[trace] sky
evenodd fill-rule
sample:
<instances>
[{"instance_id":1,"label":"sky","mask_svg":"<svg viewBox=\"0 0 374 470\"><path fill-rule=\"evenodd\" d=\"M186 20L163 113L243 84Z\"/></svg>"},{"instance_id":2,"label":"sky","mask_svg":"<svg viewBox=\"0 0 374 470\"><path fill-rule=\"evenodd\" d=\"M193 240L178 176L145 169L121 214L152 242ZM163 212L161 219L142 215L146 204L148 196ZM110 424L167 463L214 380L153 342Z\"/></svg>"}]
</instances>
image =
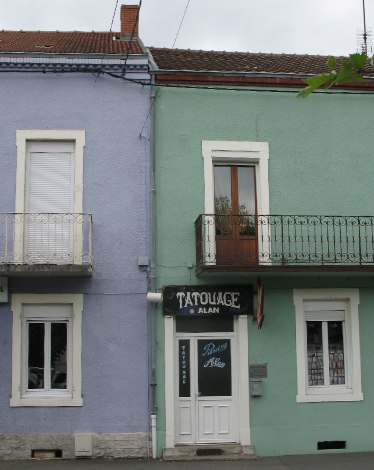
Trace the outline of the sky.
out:
<instances>
[{"instance_id":1,"label":"sky","mask_svg":"<svg viewBox=\"0 0 374 470\"><path fill-rule=\"evenodd\" d=\"M363 30L363 0L142 0L139 30L140 37L146 46L172 48L175 41L175 48L253 52L334 55L346 55L357 51L357 33ZM139 0L0 0L0 29L13 30L110 31L119 31L120 27L119 12L121 3L139 4ZM366 25L368 30L374 31L374 0L364 0L366 8Z\"/></svg>"}]
</instances>

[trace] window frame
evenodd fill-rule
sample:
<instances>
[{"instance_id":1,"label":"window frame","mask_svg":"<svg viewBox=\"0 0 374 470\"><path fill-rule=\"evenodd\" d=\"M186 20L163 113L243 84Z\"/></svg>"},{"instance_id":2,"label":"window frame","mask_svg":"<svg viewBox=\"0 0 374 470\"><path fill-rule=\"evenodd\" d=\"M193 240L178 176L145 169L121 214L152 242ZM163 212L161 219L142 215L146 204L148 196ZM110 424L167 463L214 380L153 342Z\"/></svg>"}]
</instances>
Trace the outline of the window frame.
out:
<instances>
[{"instance_id":1,"label":"window frame","mask_svg":"<svg viewBox=\"0 0 374 470\"><path fill-rule=\"evenodd\" d=\"M11 306L13 317L12 366L12 391L10 401L10 406L82 406L83 402L81 390L82 385L81 370L81 337L83 302L83 294L13 294ZM68 351L69 373L67 389L54 389L50 390L28 389L27 352L28 345L27 336L28 323L32 320L49 321L56 321L56 319L67 321L70 332L68 336ZM45 307L58 305L70 307L69 315L56 314L53 310L49 313L45 311L34 315L30 312L25 311L25 306L35 306L37 305Z\"/></svg>"},{"instance_id":2,"label":"window frame","mask_svg":"<svg viewBox=\"0 0 374 470\"><path fill-rule=\"evenodd\" d=\"M361 386L361 371L359 325L359 289L294 289L293 293L295 309L296 323L297 389L296 402L308 402L357 401L364 400ZM314 386L309 386L308 381L307 348L307 331L306 322L311 320L325 322L335 318L337 311L344 312L344 356L346 376L345 384Z\"/></svg>"},{"instance_id":3,"label":"window frame","mask_svg":"<svg viewBox=\"0 0 374 470\"><path fill-rule=\"evenodd\" d=\"M226 164L230 166L234 165L251 166L255 167L256 195L256 201L257 213L260 215L267 215L270 213L269 204L269 181L268 174L269 144L265 142L239 141L214 141L202 140L202 153L204 164L205 204L205 214L210 215L215 214L214 189L214 166ZM269 258L271 247L269 242L270 238L270 227L266 226L263 230L264 241L261 250L258 254L259 264L264 263L269 264ZM210 254L211 260L207 261L206 265L215 265L216 245L215 237L214 236L204 241L206 252ZM209 225L214 226L214 217Z\"/></svg>"}]
</instances>

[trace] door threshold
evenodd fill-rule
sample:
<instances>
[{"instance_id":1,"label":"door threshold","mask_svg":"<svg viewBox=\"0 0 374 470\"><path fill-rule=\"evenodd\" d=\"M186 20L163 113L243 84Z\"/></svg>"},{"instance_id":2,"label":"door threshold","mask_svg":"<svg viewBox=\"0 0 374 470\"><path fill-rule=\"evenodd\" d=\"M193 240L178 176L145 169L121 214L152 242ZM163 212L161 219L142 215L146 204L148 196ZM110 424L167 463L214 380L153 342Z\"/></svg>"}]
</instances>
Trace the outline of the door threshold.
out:
<instances>
[{"instance_id":1,"label":"door threshold","mask_svg":"<svg viewBox=\"0 0 374 470\"><path fill-rule=\"evenodd\" d=\"M172 448L163 448L163 460L239 460L256 459L253 446L244 446L234 443L220 443L208 444L179 444Z\"/></svg>"}]
</instances>

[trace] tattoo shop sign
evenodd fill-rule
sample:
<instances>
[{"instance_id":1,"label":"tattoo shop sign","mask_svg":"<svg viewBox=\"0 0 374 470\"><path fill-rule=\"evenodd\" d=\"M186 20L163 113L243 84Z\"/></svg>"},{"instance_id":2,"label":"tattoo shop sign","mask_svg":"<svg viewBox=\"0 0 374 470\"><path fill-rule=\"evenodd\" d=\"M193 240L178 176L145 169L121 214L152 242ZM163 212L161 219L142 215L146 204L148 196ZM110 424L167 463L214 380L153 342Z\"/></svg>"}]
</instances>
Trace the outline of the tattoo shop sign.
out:
<instances>
[{"instance_id":1,"label":"tattoo shop sign","mask_svg":"<svg viewBox=\"0 0 374 470\"><path fill-rule=\"evenodd\" d=\"M251 285L206 285L192 286L189 285L185 286L166 286L163 291L163 315L206 317L233 315L253 315L253 291Z\"/></svg>"}]
</instances>

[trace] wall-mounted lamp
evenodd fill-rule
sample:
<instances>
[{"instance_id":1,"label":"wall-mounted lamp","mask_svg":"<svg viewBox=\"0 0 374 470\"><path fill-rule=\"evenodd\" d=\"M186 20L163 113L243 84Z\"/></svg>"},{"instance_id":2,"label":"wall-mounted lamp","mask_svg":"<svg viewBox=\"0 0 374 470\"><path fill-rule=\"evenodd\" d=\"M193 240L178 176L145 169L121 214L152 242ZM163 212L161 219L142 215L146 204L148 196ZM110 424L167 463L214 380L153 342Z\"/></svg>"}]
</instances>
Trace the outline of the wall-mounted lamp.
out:
<instances>
[{"instance_id":1,"label":"wall-mounted lamp","mask_svg":"<svg viewBox=\"0 0 374 470\"><path fill-rule=\"evenodd\" d=\"M152 292L148 292L147 295L147 301L151 303L161 303L162 301L162 293Z\"/></svg>"}]
</instances>

